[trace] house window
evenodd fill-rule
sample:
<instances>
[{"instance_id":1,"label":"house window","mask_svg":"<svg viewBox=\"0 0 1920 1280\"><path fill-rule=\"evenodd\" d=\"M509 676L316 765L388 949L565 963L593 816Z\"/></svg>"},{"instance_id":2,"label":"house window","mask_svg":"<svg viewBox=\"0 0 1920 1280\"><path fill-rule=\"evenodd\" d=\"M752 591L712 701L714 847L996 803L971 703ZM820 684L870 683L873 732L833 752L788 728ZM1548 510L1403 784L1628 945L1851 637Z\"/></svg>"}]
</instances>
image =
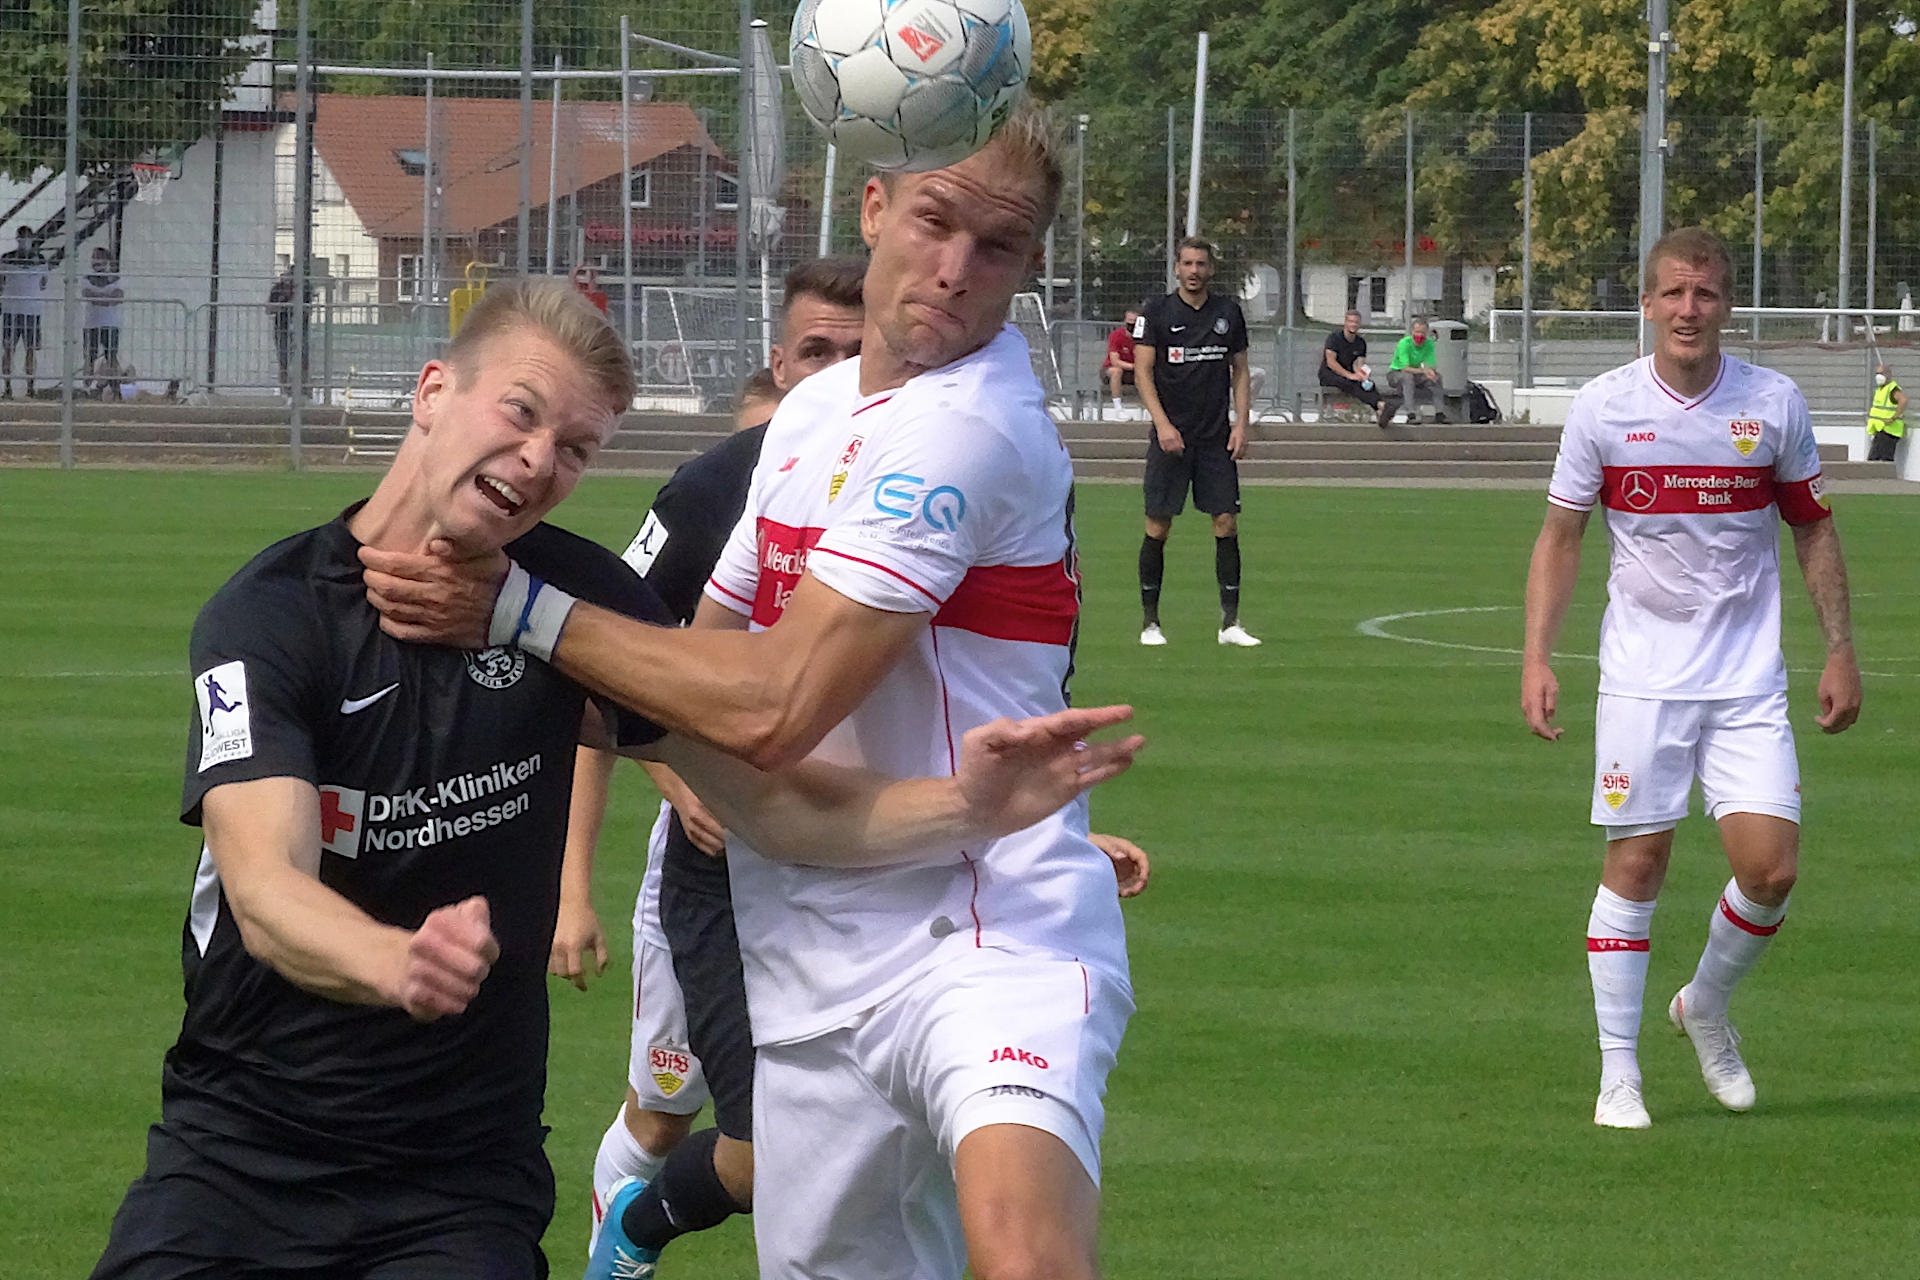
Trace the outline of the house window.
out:
<instances>
[{"instance_id":1,"label":"house window","mask_svg":"<svg viewBox=\"0 0 1920 1280\"><path fill-rule=\"evenodd\" d=\"M425 171L426 157L423 149L395 149L393 153L402 170L407 176L422 177Z\"/></svg>"},{"instance_id":2,"label":"house window","mask_svg":"<svg viewBox=\"0 0 1920 1280\"><path fill-rule=\"evenodd\" d=\"M399 254L396 259L396 298L401 302L421 300L422 254Z\"/></svg>"},{"instance_id":3,"label":"house window","mask_svg":"<svg viewBox=\"0 0 1920 1280\"><path fill-rule=\"evenodd\" d=\"M652 203L653 172L651 168L632 171L629 181L629 205L634 208L650 208Z\"/></svg>"},{"instance_id":4,"label":"house window","mask_svg":"<svg viewBox=\"0 0 1920 1280\"><path fill-rule=\"evenodd\" d=\"M1376 275L1369 279L1369 309L1372 314L1381 315L1387 311L1387 280L1385 276Z\"/></svg>"},{"instance_id":5,"label":"house window","mask_svg":"<svg viewBox=\"0 0 1920 1280\"><path fill-rule=\"evenodd\" d=\"M723 211L737 210L739 206L739 185L736 177L725 174L715 174L716 191L714 209Z\"/></svg>"}]
</instances>

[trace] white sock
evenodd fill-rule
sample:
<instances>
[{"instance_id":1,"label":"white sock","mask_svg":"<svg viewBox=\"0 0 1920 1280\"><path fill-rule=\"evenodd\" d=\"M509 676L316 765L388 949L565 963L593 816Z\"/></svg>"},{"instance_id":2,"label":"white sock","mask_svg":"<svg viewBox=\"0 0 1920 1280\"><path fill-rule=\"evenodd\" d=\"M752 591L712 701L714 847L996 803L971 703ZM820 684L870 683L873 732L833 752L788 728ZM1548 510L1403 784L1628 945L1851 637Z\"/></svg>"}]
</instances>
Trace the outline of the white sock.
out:
<instances>
[{"instance_id":1,"label":"white sock","mask_svg":"<svg viewBox=\"0 0 1920 1280\"><path fill-rule=\"evenodd\" d=\"M1121 398L1115 397L1112 402L1114 410L1119 410L1123 408L1123 404Z\"/></svg>"},{"instance_id":2,"label":"white sock","mask_svg":"<svg viewBox=\"0 0 1920 1280\"><path fill-rule=\"evenodd\" d=\"M1687 985L1685 1004L1688 1012L1715 1018L1725 1018L1733 988L1760 959L1786 915L1787 903L1772 908L1753 903L1741 893L1736 881L1730 880L1711 915L1708 939L1692 981Z\"/></svg>"},{"instance_id":3,"label":"white sock","mask_svg":"<svg viewBox=\"0 0 1920 1280\"><path fill-rule=\"evenodd\" d=\"M601 1140L594 1162L592 1212L589 1252L598 1233L604 1210L613 1184L625 1177L634 1176L650 1182L657 1177L667 1157L654 1154L642 1146L627 1127L624 1102Z\"/></svg>"},{"instance_id":4,"label":"white sock","mask_svg":"<svg viewBox=\"0 0 1920 1280\"><path fill-rule=\"evenodd\" d=\"M1650 927L1656 903L1627 900L1602 886L1597 889L1588 924L1587 950L1602 1063L1601 1091L1622 1080L1638 1084L1641 1076L1637 1060L1637 1039L1641 1022L1648 966Z\"/></svg>"}]
</instances>

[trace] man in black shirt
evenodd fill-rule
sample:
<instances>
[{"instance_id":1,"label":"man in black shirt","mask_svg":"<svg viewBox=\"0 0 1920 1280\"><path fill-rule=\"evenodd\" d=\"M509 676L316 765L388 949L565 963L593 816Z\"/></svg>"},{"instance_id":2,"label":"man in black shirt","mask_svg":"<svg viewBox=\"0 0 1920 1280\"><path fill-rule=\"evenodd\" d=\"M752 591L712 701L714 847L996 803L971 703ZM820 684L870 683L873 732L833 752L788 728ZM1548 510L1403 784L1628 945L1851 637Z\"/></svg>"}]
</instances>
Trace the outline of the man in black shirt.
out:
<instances>
[{"instance_id":1,"label":"man in black shirt","mask_svg":"<svg viewBox=\"0 0 1920 1280\"><path fill-rule=\"evenodd\" d=\"M196 620L191 647L196 719L189 739L182 819L206 833L182 946L187 1013L163 1071L162 1121L150 1131L148 1166L119 1211L95 1276L149 1278L301 1271L331 1277L540 1277L554 1190L542 1147L547 1014L543 970L554 922L575 742L613 743L674 762L743 831L782 834L795 856L884 860L913 844L941 845L992 807L1016 823L1056 797L1008 793L1006 765L1036 742L1030 725L999 726L1000 741L965 742L956 780L891 784L860 773L767 776L590 698L544 662L559 628L524 609L514 645L470 652L397 642L381 631L357 564L360 547L510 548L539 574L643 620L667 620L657 598L608 552L540 521L572 488L632 397L632 373L619 335L563 281L497 284L416 384L413 427L376 493L329 524L271 546L218 591ZM877 804L889 830L877 840L847 817Z\"/></svg>"},{"instance_id":2,"label":"man in black shirt","mask_svg":"<svg viewBox=\"0 0 1920 1280\"><path fill-rule=\"evenodd\" d=\"M1358 311L1350 310L1345 314L1342 328L1330 334L1325 342L1322 363L1318 371L1318 383L1357 400L1377 411L1383 398L1373 382L1370 369L1365 363L1368 347L1366 339L1360 334L1361 317Z\"/></svg>"},{"instance_id":3,"label":"man in black shirt","mask_svg":"<svg viewBox=\"0 0 1920 1280\"><path fill-rule=\"evenodd\" d=\"M1214 268L1213 248L1207 240L1192 236L1181 242L1175 268L1179 289L1151 303L1136 323L1136 382L1153 424L1145 470L1145 535L1138 560L1144 620L1140 643L1151 646L1166 645L1158 614L1166 542L1173 518L1182 512L1190 484L1196 507L1212 517L1222 617L1217 639L1223 645L1250 647L1261 643L1240 625L1238 616L1241 568L1236 524L1240 503L1237 463L1246 449L1251 402L1245 319L1236 300L1208 292Z\"/></svg>"},{"instance_id":4,"label":"man in black shirt","mask_svg":"<svg viewBox=\"0 0 1920 1280\"><path fill-rule=\"evenodd\" d=\"M672 807L654 835L660 866L648 868L658 887L657 925L670 950L671 973L659 973L661 955L646 910L651 886L644 887L635 915L633 1038L626 1100L602 1140L595 1162L593 1208L596 1231L608 1189L625 1176L650 1182L640 1212L664 1220L661 1199L672 1200L678 1230L703 1229L751 1206L753 1052L721 825L670 769L651 763L644 767ZM768 406L724 441L680 467L660 490L623 558L655 588L681 626L691 622L711 571L742 511L773 405ZM861 351L863 259L827 258L799 263L786 275L780 343L773 347L767 374L774 404L800 380ZM590 901L591 866L614 765L613 753L583 748L578 765L553 971L581 983L583 952L605 964L605 941ZM715 1124L684 1145L694 1115L710 1096ZM651 1060L657 1049L667 1060L658 1068Z\"/></svg>"}]
</instances>

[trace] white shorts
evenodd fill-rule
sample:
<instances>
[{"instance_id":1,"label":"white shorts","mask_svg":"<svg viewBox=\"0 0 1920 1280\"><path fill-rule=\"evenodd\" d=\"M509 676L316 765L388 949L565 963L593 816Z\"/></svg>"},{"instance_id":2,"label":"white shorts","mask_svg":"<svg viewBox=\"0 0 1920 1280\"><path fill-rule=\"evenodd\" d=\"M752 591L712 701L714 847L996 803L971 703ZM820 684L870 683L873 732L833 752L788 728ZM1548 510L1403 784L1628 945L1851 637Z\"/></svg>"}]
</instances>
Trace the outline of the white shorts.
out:
<instances>
[{"instance_id":1,"label":"white shorts","mask_svg":"<svg viewBox=\"0 0 1920 1280\"><path fill-rule=\"evenodd\" d=\"M964 950L844 1028L802 1042L759 1046L754 1080L755 1232L762 1280L959 1277L967 1262L952 1165L963 1137L987 1125L1013 1123L1051 1132L1069 1146L1098 1185L1104 1090L1134 1001L1126 985L1074 962L984 948Z\"/></svg>"},{"instance_id":2,"label":"white shorts","mask_svg":"<svg viewBox=\"0 0 1920 1280\"><path fill-rule=\"evenodd\" d=\"M1669 701L1600 694L1596 717L1596 765L1591 820L1617 839L1672 829L1688 812L1691 786L1697 776L1708 815L1716 820L1731 812L1752 812L1800 822L1800 777L1784 691L1746 698L1715 701Z\"/></svg>"},{"instance_id":3,"label":"white shorts","mask_svg":"<svg viewBox=\"0 0 1920 1280\"><path fill-rule=\"evenodd\" d=\"M710 1098L699 1059L690 1051L684 998L673 969L670 951L643 940L636 926L632 975L634 996L628 1079L643 1110L687 1116L698 1112Z\"/></svg>"}]
</instances>

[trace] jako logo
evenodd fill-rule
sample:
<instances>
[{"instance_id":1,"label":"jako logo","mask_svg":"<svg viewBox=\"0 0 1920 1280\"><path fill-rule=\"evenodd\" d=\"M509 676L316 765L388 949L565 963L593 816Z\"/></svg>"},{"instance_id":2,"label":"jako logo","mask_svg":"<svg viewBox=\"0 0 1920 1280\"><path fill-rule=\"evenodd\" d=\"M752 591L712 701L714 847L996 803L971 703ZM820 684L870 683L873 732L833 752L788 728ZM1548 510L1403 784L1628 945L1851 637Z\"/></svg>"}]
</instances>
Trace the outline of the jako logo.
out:
<instances>
[{"instance_id":1,"label":"jako logo","mask_svg":"<svg viewBox=\"0 0 1920 1280\"><path fill-rule=\"evenodd\" d=\"M1015 1062L1044 1070L1050 1065L1046 1059L1027 1050L1010 1047L1003 1047L993 1051L989 1059L989 1063L1002 1062Z\"/></svg>"},{"instance_id":2,"label":"jako logo","mask_svg":"<svg viewBox=\"0 0 1920 1280\"><path fill-rule=\"evenodd\" d=\"M920 487L926 483L922 477L904 473L889 473L879 479L875 487L873 502L876 509L882 513L903 520L913 520L917 514L935 528L950 531L956 530L964 518L967 504L962 490L944 484L924 491Z\"/></svg>"},{"instance_id":3,"label":"jako logo","mask_svg":"<svg viewBox=\"0 0 1920 1280\"><path fill-rule=\"evenodd\" d=\"M1656 433L1652 431L1628 432L1625 437L1625 443L1651 443L1656 441Z\"/></svg>"}]
</instances>

